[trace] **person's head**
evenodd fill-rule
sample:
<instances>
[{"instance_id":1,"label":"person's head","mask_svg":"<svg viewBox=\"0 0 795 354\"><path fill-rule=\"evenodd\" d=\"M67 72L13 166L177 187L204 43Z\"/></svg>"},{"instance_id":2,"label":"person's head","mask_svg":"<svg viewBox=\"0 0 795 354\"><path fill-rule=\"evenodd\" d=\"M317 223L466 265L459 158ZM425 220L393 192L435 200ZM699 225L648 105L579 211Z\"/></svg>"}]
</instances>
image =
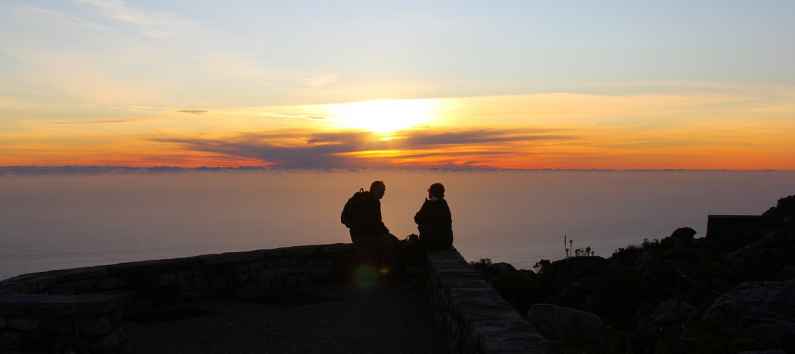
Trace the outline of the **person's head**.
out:
<instances>
[{"instance_id":1,"label":"person's head","mask_svg":"<svg viewBox=\"0 0 795 354\"><path fill-rule=\"evenodd\" d=\"M376 199L380 199L384 196L386 187L385 186L384 182L380 181L381 180L377 180L373 182L372 183L370 187L370 191L374 196Z\"/></svg>"},{"instance_id":2,"label":"person's head","mask_svg":"<svg viewBox=\"0 0 795 354\"><path fill-rule=\"evenodd\" d=\"M445 190L445 188L443 184L439 183L435 183L430 186L428 190L429 196L429 198L437 198L441 199L444 198Z\"/></svg>"}]
</instances>

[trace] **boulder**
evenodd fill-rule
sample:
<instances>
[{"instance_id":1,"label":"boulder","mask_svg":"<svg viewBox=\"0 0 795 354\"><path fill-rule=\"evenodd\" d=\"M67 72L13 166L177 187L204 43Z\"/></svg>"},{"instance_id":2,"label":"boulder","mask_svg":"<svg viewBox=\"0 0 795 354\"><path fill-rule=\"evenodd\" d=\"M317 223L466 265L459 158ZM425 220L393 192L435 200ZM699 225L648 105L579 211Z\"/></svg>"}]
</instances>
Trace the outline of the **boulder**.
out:
<instances>
[{"instance_id":1,"label":"boulder","mask_svg":"<svg viewBox=\"0 0 795 354\"><path fill-rule=\"evenodd\" d=\"M752 349L781 348L788 350L795 349L795 280L784 282L754 282L744 283L732 290L720 296L702 315L701 320L712 325L716 335L731 339L737 347Z\"/></svg>"},{"instance_id":2,"label":"boulder","mask_svg":"<svg viewBox=\"0 0 795 354\"><path fill-rule=\"evenodd\" d=\"M693 228L687 227L682 227L675 230L669 237L679 243L686 245L692 243L694 237L697 232Z\"/></svg>"},{"instance_id":3,"label":"boulder","mask_svg":"<svg viewBox=\"0 0 795 354\"><path fill-rule=\"evenodd\" d=\"M685 323L696 311L695 307L686 302L672 299L664 301L657 306L650 317L650 322L654 325L658 327L681 324Z\"/></svg>"},{"instance_id":4,"label":"boulder","mask_svg":"<svg viewBox=\"0 0 795 354\"><path fill-rule=\"evenodd\" d=\"M776 274L774 278L774 280L784 281L788 280L792 280L795 279L795 266L789 265L790 266L785 266L780 269Z\"/></svg>"},{"instance_id":5,"label":"boulder","mask_svg":"<svg viewBox=\"0 0 795 354\"><path fill-rule=\"evenodd\" d=\"M779 230L768 233L758 240L740 249L729 254L728 259L731 266L739 272L739 276L744 279L755 280L788 280L787 267L795 267L795 258L791 255L795 254L795 230Z\"/></svg>"},{"instance_id":6,"label":"boulder","mask_svg":"<svg viewBox=\"0 0 795 354\"><path fill-rule=\"evenodd\" d=\"M544 337L555 341L584 344L590 346L600 346L604 344L605 327L600 317L592 313L571 308L558 306L550 304L534 304L528 312L528 319Z\"/></svg>"},{"instance_id":7,"label":"boulder","mask_svg":"<svg viewBox=\"0 0 795 354\"><path fill-rule=\"evenodd\" d=\"M672 353L685 352L683 344L680 339L682 332L687 321L693 317L697 309L688 303L680 300L669 299L658 304L650 314L642 317L638 322L638 326L636 330L633 334L634 341L642 346L653 348L655 353Z\"/></svg>"},{"instance_id":8,"label":"boulder","mask_svg":"<svg viewBox=\"0 0 795 354\"><path fill-rule=\"evenodd\" d=\"M604 258L596 256L580 256L567 258L552 263L542 269L546 278L552 281L551 285L556 292L569 286L574 282L600 276L605 270L608 263Z\"/></svg>"},{"instance_id":9,"label":"boulder","mask_svg":"<svg viewBox=\"0 0 795 354\"><path fill-rule=\"evenodd\" d=\"M497 263L493 263L490 267L490 271L492 271L495 275L499 275L499 274L512 272L516 271L515 267L508 263L503 262L499 262Z\"/></svg>"},{"instance_id":10,"label":"boulder","mask_svg":"<svg viewBox=\"0 0 795 354\"><path fill-rule=\"evenodd\" d=\"M763 214L763 216L768 224L784 226L784 225L791 224L795 218L795 194L778 200L777 205L771 208Z\"/></svg>"}]
</instances>

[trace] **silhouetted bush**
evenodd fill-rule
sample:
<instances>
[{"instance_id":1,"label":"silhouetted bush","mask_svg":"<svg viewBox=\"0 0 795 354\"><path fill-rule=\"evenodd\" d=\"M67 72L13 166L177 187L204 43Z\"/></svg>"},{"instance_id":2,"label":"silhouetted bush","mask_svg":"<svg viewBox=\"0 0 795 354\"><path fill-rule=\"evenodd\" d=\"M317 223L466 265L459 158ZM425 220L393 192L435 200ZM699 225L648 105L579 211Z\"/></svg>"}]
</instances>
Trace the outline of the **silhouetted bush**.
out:
<instances>
[{"instance_id":1,"label":"silhouetted bush","mask_svg":"<svg viewBox=\"0 0 795 354\"><path fill-rule=\"evenodd\" d=\"M638 246L633 245L618 249L607 259L599 257L572 257L556 261L541 260L532 267L536 272L519 270L487 259L472 263L523 316L529 307L537 303L549 303L591 312L601 317L610 329L611 353L652 353L661 354L687 352L711 354L757 348L764 339L754 340L751 346L747 340L718 335L722 324L699 321L698 316L721 295L748 281L773 280L789 280L795 277L795 195L779 200L777 205L766 212L758 230L727 237L695 238L695 230L686 227L675 230L670 236L660 239L646 239ZM587 352L564 343L560 349L564 352ZM585 248L579 254L593 254ZM683 329L687 329L687 338L683 337ZM795 319L790 318L791 323L795 329ZM681 309L688 309L685 315ZM624 346L631 342L631 348Z\"/></svg>"}]
</instances>

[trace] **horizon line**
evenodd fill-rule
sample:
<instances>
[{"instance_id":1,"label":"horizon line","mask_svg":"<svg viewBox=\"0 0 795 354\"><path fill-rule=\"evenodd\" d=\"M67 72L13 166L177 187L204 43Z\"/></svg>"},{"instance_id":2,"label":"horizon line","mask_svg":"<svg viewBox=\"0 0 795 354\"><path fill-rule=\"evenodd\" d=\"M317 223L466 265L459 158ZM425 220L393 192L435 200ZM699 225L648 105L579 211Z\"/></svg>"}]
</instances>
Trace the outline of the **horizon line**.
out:
<instances>
[{"instance_id":1,"label":"horizon line","mask_svg":"<svg viewBox=\"0 0 795 354\"><path fill-rule=\"evenodd\" d=\"M159 174L201 172L263 172L286 171L319 171L330 172L380 170L401 171L432 171L455 172L721 172L744 173L784 173L795 172L795 169L708 169L664 168L628 169L614 168L502 168L467 166L410 167L367 167L331 168L240 166L236 167L214 166L183 167L177 166L124 166L102 165L54 165L40 166L18 165L0 166L0 176L22 176L55 174L74 175L123 174L138 174L155 173Z\"/></svg>"}]
</instances>

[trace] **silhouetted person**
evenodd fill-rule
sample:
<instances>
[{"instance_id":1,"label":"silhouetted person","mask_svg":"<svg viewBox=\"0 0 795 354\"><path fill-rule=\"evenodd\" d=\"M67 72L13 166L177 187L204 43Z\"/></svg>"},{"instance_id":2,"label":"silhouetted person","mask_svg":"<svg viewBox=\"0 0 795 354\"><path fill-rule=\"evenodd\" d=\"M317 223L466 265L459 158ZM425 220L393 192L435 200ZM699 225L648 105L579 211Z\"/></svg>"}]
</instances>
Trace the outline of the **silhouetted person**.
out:
<instances>
[{"instance_id":1,"label":"silhouetted person","mask_svg":"<svg viewBox=\"0 0 795 354\"><path fill-rule=\"evenodd\" d=\"M341 216L341 222L349 228L351 239L358 251L376 258L380 265L392 266L394 262L395 250L398 241L384 224L382 218L380 201L384 196L386 188L382 181L373 181L369 191L360 190L350 198L343 209Z\"/></svg>"},{"instance_id":2,"label":"silhouetted person","mask_svg":"<svg viewBox=\"0 0 795 354\"><path fill-rule=\"evenodd\" d=\"M453 242L452 219L450 209L444 197L445 191L445 187L440 183L433 183L428 190L428 197L424 202L420 210L416 213L415 218L420 233L419 238L420 243L425 250L431 251L447 249L451 247Z\"/></svg>"}]
</instances>

